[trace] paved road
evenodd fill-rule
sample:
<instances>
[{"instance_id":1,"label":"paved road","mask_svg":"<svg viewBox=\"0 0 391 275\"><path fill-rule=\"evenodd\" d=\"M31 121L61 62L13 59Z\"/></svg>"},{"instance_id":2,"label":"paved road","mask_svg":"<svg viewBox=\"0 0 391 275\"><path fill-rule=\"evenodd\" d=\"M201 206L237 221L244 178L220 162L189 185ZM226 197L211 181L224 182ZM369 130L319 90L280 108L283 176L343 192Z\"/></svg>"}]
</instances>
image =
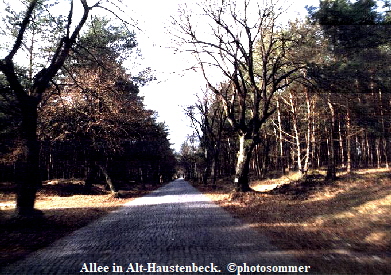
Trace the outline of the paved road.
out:
<instances>
[{"instance_id":1,"label":"paved road","mask_svg":"<svg viewBox=\"0 0 391 275\"><path fill-rule=\"evenodd\" d=\"M231 216L228 212L213 203L204 195L183 180L179 179L141 198L136 199L118 210L56 242L51 246L32 254L28 258L0 271L1 274L80 274L80 271L98 271L100 265L102 274L118 274L114 271L142 271L146 274L155 274L162 273L159 266L174 266L178 265L189 266L187 271L195 271L202 266L206 266L205 271L221 271L221 274L228 274L227 264L232 263L252 265L298 265L296 261L270 245L265 237ZM172 274L179 273L177 268Z\"/></svg>"}]
</instances>

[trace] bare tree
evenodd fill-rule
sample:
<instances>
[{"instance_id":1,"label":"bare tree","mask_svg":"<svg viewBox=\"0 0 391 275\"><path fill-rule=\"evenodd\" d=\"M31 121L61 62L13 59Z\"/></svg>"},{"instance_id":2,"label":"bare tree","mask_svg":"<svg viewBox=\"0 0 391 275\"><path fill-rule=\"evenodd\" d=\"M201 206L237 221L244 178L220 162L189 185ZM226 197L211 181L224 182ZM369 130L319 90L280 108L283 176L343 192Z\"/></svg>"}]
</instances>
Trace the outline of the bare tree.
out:
<instances>
[{"instance_id":1,"label":"bare tree","mask_svg":"<svg viewBox=\"0 0 391 275\"><path fill-rule=\"evenodd\" d=\"M200 147L203 151L204 167L202 182L206 185L213 171L213 180L212 185L215 186L217 177L219 158L219 152L221 148L221 144L226 118L223 110L220 105L220 101L216 100L216 95L210 93L208 89L204 93L202 98L198 98L198 102L193 105L187 107L186 111L186 115L190 118L192 126L200 142Z\"/></svg>"},{"instance_id":2,"label":"bare tree","mask_svg":"<svg viewBox=\"0 0 391 275\"><path fill-rule=\"evenodd\" d=\"M23 216L30 216L38 212L34 208L35 199L37 190L41 184L39 165L39 145L37 137L37 129L38 107L42 100L44 94L49 91L55 77L61 69L69 55L73 46L76 42L82 29L85 25L93 8L102 8L108 10L102 5L104 1L100 1L96 0L92 5L88 4L87 0L79 0L82 10L80 15L76 17L74 5L76 1L69 1L69 10L64 21L64 26L58 37L51 57L48 63L36 73L29 83L19 74L14 60L16 55L23 51L26 37L30 28L34 12L40 9L46 9L50 4L49 2L47 7L43 1L33 0L27 2L25 11L21 22L16 30L16 34L15 39L6 56L0 60L0 70L4 75L10 88L17 99L22 118L19 134L19 143L23 153L19 156L17 173L18 177L17 181L18 185L17 204L16 214ZM55 19L50 14L49 18Z\"/></svg>"},{"instance_id":3,"label":"bare tree","mask_svg":"<svg viewBox=\"0 0 391 275\"><path fill-rule=\"evenodd\" d=\"M282 8L278 8L276 3L272 1L236 1L208 1L201 5L202 15L197 15L198 22L195 19L194 12L184 9L179 20L174 21L174 25L179 27L181 42L191 46L190 50L197 58L199 66L207 82L209 88L216 94L223 104L226 115L236 134L239 142L239 149L237 155L236 175L234 180L236 191L250 191L249 180L249 165L254 147L261 142L260 131L263 125L275 110L272 99L276 92L283 89L291 83L293 74L302 67L289 60L290 49L297 46L292 34L278 25L278 19L284 12ZM229 80L229 92L223 93L221 88L211 79L216 79L218 72L222 73L225 78ZM200 29L201 24L205 24L206 28ZM205 29L209 29L209 33L205 35Z\"/></svg>"}]
</instances>

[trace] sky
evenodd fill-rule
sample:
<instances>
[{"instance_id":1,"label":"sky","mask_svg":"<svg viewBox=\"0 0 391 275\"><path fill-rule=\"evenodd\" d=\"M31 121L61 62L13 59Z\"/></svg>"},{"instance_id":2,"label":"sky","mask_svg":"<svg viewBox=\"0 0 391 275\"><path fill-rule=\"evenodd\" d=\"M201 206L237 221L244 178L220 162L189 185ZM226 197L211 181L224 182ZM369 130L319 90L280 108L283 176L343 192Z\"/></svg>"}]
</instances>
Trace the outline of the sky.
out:
<instances>
[{"instance_id":1,"label":"sky","mask_svg":"<svg viewBox=\"0 0 391 275\"><path fill-rule=\"evenodd\" d=\"M197 99L196 95L205 89L205 81L199 73L189 69L195 62L192 56L176 53L173 48L175 44L172 36L169 32L171 27L171 16L175 16L177 12L179 3L185 1L171 0L162 1L156 0L147 0L143 1L138 1L132 9L136 11L134 17L138 20L138 25L142 32L135 33L143 56L142 64L151 67L157 80L144 87L140 87L141 94L147 107L158 112L158 121L165 122L170 133L169 138L175 150L179 151L181 145L192 132L190 125L190 120L184 115L184 108L195 103Z\"/></svg>"},{"instance_id":2,"label":"sky","mask_svg":"<svg viewBox=\"0 0 391 275\"><path fill-rule=\"evenodd\" d=\"M151 67L156 80L140 88L140 95L144 97L144 102L147 108L156 111L158 115L157 120L165 123L169 131L169 137L173 149L179 152L181 145L193 131L190 126L190 120L185 116L184 108L197 102L197 96L206 91L206 83L200 72L190 69L196 62L195 58L187 53L179 53L174 50L176 46L172 33L172 17L178 17L178 6L186 4L190 7L194 7L199 0L142 0L140 1L123 1L128 5L123 16L132 18L136 26L135 30L138 46L143 57L128 61L132 71L136 76L138 71ZM304 8L307 5L317 5L319 0L275 0L285 4L287 9L290 4L289 13L286 18L298 18L297 11L304 16L306 12ZM0 8L4 4L0 1ZM266 0L254 0L260 2ZM90 0L89 3L95 2Z\"/></svg>"},{"instance_id":3,"label":"sky","mask_svg":"<svg viewBox=\"0 0 391 275\"><path fill-rule=\"evenodd\" d=\"M173 41L173 36L169 34L171 27L171 16L177 16L178 5L187 2L183 0L141 0L143 1L133 1L132 8L135 12L131 16L138 21L138 26L142 31L136 34L143 57L142 64L151 67L157 79L157 80L140 89L142 96L147 107L158 112L158 121L165 122L169 130L169 138L175 150L179 151L181 145L192 132L190 125L190 120L185 116L184 109L186 106L194 104L197 100L196 95L201 93L205 90L206 84L200 73L193 70L188 70L192 65L196 64L196 60L188 54L184 53L175 53L171 47L174 46ZM289 17L296 17L297 13L306 14L305 5L318 5L318 0L293 0L290 9L290 13ZM193 4L197 1L187 0ZM286 4L290 1L284 1Z\"/></svg>"}]
</instances>

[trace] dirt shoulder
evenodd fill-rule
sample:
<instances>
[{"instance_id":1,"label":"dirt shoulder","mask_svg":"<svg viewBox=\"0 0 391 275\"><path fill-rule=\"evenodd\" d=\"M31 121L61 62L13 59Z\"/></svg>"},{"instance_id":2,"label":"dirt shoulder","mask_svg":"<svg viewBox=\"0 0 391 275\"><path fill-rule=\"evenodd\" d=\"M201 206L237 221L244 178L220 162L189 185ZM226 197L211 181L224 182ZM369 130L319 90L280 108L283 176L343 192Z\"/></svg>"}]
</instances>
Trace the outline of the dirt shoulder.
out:
<instances>
[{"instance_id":1,"label":"dirt shoulder","mask_svg":"<svg viewBox=\"0 0 391 275\"><path fill-rule=\"evenodd\" d=\"M92 190L89 194L84 194L83 186L76 180L71 181L67 180L62 180L45 183L38 194L36 202L36 208L43 211L44 216L33 220L18 220L14 218L15 200L15 185L8 183L0 183L0 227L1 231L0 246L0 266L5 266L18 260L23 258L32 252L47 246L56 240L80 228L105 215L137 197L144 195L158 187L148 186L144 189L135 185L131 190L121 191L122 198L113 198L111 194L98 185L94 186Z\"/></svg>"},{"instance_id":2,"label":"dirt shoulder","mask_svg":"<svg viewBox=\"0 0 391 275\"><path fill-rule=\"evenodd\" d=\"M248 193L231 193L232 187L226 182L219 182L216 191L209 186L195 185L218 204L269 238L272 244L287 253L292 254L300 260L303 264L312 266L311 271L326 274L389 274L391 269L391 173L387 170L366 170L343 176L336 182L330 183L325 182L315 174L305 182L295 180L294 176L278 179L261 181L252 183L252 188L259 191Z\"/></svg>"}]
</instances>

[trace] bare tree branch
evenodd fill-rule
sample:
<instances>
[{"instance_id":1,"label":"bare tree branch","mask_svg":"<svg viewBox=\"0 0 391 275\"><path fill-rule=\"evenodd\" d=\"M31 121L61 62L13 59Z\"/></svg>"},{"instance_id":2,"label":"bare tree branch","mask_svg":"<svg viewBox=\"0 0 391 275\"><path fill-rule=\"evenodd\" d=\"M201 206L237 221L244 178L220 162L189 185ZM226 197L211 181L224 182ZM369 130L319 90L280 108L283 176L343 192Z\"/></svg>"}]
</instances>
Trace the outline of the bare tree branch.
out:
<instances>
[{"instance_id":1,"label":"bare tree branch","mask_svg":"<svg viewBox=\"0 0 391 275\"><path fill-rule=\"evenodd\" d=\"M29 25L32 14L36 6L38 1L36 0L32 0L34 1L31 1L26 12L25 16L23 20L13 47L12 49L6 58L5 57L6 62L13 59L15 55L20 48L22 44L24 35L28 25Z\"/></svg>"}]
</instances>

